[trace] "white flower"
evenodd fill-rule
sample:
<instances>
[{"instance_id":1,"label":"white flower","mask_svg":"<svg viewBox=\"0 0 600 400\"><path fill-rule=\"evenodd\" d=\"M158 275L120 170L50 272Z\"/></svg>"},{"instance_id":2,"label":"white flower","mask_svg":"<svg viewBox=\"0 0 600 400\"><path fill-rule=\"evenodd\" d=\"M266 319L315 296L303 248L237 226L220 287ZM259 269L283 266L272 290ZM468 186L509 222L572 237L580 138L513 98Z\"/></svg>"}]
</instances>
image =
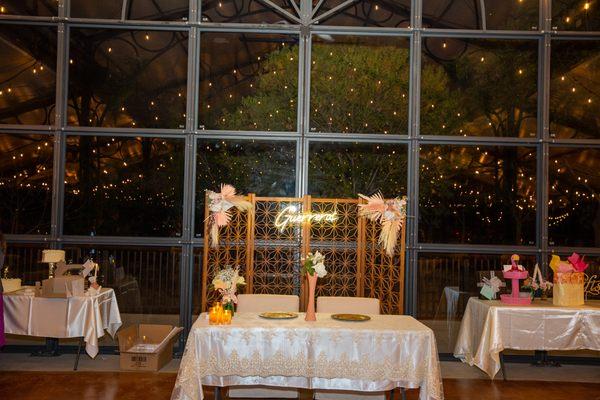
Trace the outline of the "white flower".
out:
<instances>
[{"instance_id":1,"label":"white flower","mask_svg":"<svg viewBox=\"0 0 600 400\"><path fill-rule=\"evenodd\" d=\"M324 256L318 251L313 254L312 256L312 261L313 265L317 264L325 262L324 261Z\"/></svg>"},{"instance_id":2,"label":"white flower","mask_svg":"<svg viewBox=\"0 0 600 400\"><path fill-rule=\"evenodd\" d=\"M319 278L322 278L327 275L327 272L325 266L323 262L319 262L319 263L314 265L313 268L315 272Z\"/></svg>"}]
</instances>

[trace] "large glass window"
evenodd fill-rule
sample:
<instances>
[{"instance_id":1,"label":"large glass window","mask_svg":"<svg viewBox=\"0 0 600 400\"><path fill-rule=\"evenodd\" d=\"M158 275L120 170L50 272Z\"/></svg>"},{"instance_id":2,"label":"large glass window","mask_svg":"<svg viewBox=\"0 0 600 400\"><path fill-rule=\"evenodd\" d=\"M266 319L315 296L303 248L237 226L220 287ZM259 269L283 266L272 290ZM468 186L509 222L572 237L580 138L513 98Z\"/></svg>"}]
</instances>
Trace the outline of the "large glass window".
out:
<instances>
[{"instance_id":1,"label":"large glass window","mask_svg":"<svg viewBox=\"0 0 600 400\"><path fill-rule=\"evenodd\" d=\"M551 51L551 77L550 100L550 135L553 137L571 139L593 139L600 138L600 41L594 41L582 40L578 41L568 40L553 40Z\"/></svg>"},{"instance_id":2,"label":"large glass window","mask_svg":"<svg viewBox=\"0 0 600 400\"><path fill-rule=\"evenodd\" d=\"M393 0L378 2L370 0L362 0L350 2L343 0L326 0L315 4L321 4L319 8L313 11L314 15L314 20L320 24L327 25L354 26L377 27L394 27L405 28L410 26L410 20L411 12L410 8L411 0Z\"/></svg>"},{"instance_id":3,"label":"large glass window","mask_svg":"<svg viewBox=\"0 0 600 400\"><path fill-rule=\"evenodd\" d=\"M431 135L491 136L504 137L535 137L537 130L536 124L537 108L537 42L483 39L441 38L424 38L423 55L421 105L421 133Z\"/></svg>"},{"instance_id":4,"label":"large glass window","mask_svg":"<svg viewBox=\"0 0 600 400\"><path fill-rule=\"evenodd\" d=\"M45 244L33 243L29 244L23 243L8 243L3 268L0 272L0 277L15 278L20 278L22 281L22 285L29 285L34 286L36 282L40 282L44 279L48 278L49 269L48 264L43 264L40 262L42 258L42 250L47 249L49 245Z\"/></svg>"},{"instance_id":5,"label":"large glass window","mask_svg":"<svg viewBox=\"0 0 600 400\"><path fill-rule=\"evenodd\" d=\"M76 126L185 129L187 65L187 42L188 36L186 32L151 31L139 30L131 31L104 29L84 29L74 28L70 30L69 97L68 124Z\"/></svg>"},{"instance_id":6,"label":"large glass window","mask_svg":"<svg viewBox=\"0 0 600 400\"><path fill-rule=\"evenodd\" d=\"M292 1L298 3L298 0L272 0L283 12L275 9L264 3L259 0L202 0L201 10L202 14L201 18L203 22L236 23L248 23L271 24L294 23L295 21L289 16L298 17L297 9L292 5Z\"/></svg>"},{"instance_id":7,"label":"large glass window","mask_svg":"<svg viewBox=\"0 0 600 400\"><path fill-rule=\"evenodd\" d=\"M0 231L12 234L49 234L52 198L53 154L53 136L47 135L30 135L19 133L0 133Z\"/></svg>"},{"instance_id":8,"label":"large glass window","mask_svg":"<svg viewBox=\"0 0 600 400\"><path fill-rule=\"evenodd\" d=\"M181 253L181 247L119 246L70 245L65 248L67 261L82 264L88 259L93 259L99 266L98 280L102 286L114 289L124 327L138 323L180 325L179 321ZM104 344L116 344L108 335L104 335Z\"/></svg>"},{"instance_id":9,"label":"large glass window","mask_svg":"<svg viewBox=\"0 0 600 400\"><path fill-rule=\"evenodd\" d=\"M597 1L587 0L552 0L552 23L553 29L564 30L589 31L596 31L600 30L600 6Z\"/></svg>"},{"instance_id":10,"label":"large glass window","mask_svg":"<svg viewBox=\"0 0 600 400\"><path fill-rule=\"evenodd\" d=\"M295 131L297 118L298 74L298 36L273 34L237 33L203 33L201 37L199 123L201 129L281 131Z\"/></svg>"},{"instance_id":11,"label":"large glass window","mask_svg":"<svg viewBox=\"0 0 600 400\"><path fill-rule=\"evenodd\" d=\"M446 29L477 29L500 30L538 30L538 21L539 5L537 0L518 0L514 1L496 0L423 0L423 26L428 27Z\"/></svg>"},{"instance_id":12,"label":"large glass window","mask_svg":"<svg viewBox=\"0 0 600 400\"><path fill-rule=\"evenodd\" d=\"M420 154L419 183L419 238L421 242L536 245L535 233L536 199L536 148L516 147L484 146L422 145Z\"/></svg>"},{"instance_id":13,"label":"large glass window","mask_svg":"<svg viewBox=\"0 0 600 400\"><path fill-rule=\"evenodd\" d=\"M220 191L220 184L231 184L242 194L253 193L259 196L291 196L295 195L296 179L296 163L295 159L296 143L288 141L227 140L199 140L197 147L196 217L196 233L198 237L202 235L204 223L205 195L206 190Z\"/></svg>"},{"instance_id":14,"label":"large glass window","mask_svg":"<svg viewBox=\"0 0 600 400\"><path fill-rule=\"evenodd\" d=\"M556 147L552 147L550 151L549 192L549 245L554 246L567 246L600 247L600 148Z\"/></svg>"},{"instance_id":15,"label":"large glass window","mask_svg":"<svg viewBox=\"0 0 600 400\"><path fill-rule=\"evenodd\" d=\"M316 197L336 198L357 198L359 193L370 195L380 191L385 197L398 197L406 195L407 173L407 146L403 144L388 144L315 142L311 142L309 149L308 193Z\"/></svg>"},{"instance_id":16,"label":"large glass window","mask_svg":"<svg viewBox=\"0 0 600 400\"><path fill-rule=\"evenodd\" d=\"M183 181L184 147L184 139L165 139L148 137L122 138L95 136L69 136L67 142L67 154L65 182L65 215L64 234L81 235L142 236L181 236Z\"/></svg>"},{"instance_id":17,"label":"large glass window","mask_svg":"<svg viewBox=\"0 0 600 400\"><path fill-rule=\"evenodd\" d=\"M35 16L48 17L57 15L58 1L34 0L3 0L0 3L0 15L12 15Z\"/></svg>"},{"instance_id":18,"label":"large glass window","mask_svg":"<svg viewBox=\"0 0 600 400\"><path fill-rule=\"evenodd\" d=\"M55 84L56 78L57 36L55 27L37 26L20 26L4 24L0 24L0 124L45 125L50 125L54 123L54 109L56 93Z\"/></svg>"},{"instance_id":19,"label":"large glass window","mask_svg":"<svg viewBox=\"0 0 600 400\"><path fill-rule=\"evenodd\" d=\"M188 20L188 14L189 0L127 0L124 17L128 20ZM71 0L71 17L82 18L121 19L124 0Z\"/></svg>"},{"instance_id":20,"label":"large glass window","mask_svg":"<svg viewBox=\"0 0 600 400\"><path fill-rule=\"evenodd\" d=\"M410 46L408 38L315 35L312 44L310 115L310 131L319 132L407 134L408 114Z\"/></svg>"}]
</instances>

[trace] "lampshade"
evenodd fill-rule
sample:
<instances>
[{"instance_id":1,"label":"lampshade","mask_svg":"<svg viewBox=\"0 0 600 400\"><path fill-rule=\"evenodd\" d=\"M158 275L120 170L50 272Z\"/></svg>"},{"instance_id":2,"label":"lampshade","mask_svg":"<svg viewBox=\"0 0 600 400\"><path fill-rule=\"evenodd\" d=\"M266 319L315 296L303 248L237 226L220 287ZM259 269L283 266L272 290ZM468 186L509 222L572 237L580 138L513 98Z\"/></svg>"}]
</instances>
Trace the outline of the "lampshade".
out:
<instances>
[{"instance_id":1,"label":"lampshade","mask_svg":"<svg viewBox=\"0 0 600 400\"><path fill-rule=\"evenodd\" d=\"M64 262L65 260L65 251L63 250L43 250L42 253L42 258L41 262L44 263L53 263Z\"/></svg>"}]
</instances>

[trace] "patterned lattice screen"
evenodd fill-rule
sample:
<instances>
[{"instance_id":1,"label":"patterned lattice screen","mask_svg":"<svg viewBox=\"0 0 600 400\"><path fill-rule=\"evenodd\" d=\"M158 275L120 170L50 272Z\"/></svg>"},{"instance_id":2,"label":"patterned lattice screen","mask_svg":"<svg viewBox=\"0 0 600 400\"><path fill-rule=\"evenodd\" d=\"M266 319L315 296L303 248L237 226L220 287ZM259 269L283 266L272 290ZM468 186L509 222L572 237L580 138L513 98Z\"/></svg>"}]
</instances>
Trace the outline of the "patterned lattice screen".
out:
<instances>
[{"instance_id":1,"label":"patterned lattice screen","mask_svg":"<svg viewBox=\"0 0 600 400\"><path fill-rule=\"evenodd\" d=\"M220 243L218 248L209 247L208 226L205 226L205 239L203 273L203 310L216 299L215 293L206 289L217 270L229 265L238 265L245 275L248 284L245 288L245 293L286 294L300 294L302 308L306 305L305 281L300 272L303 257L310 251L319 251L326 256L328 272L326 277L318 280L316 296L326 296L375 297L380 299L383 313L403 313L405 233L403 228L394 257L388 257L378 244L379 228L378 224L357 216L359 199L314 199L309 196L298 198L284 198L256 197L251 194L246 198L254 204L254 212L242 214L234 210L230 225L220 230ZM276 227L277 216L285 209L290 207L299 212L316 214L335 213L338 218L333 222L318 222L288 225L284 227Z\"/></svg>"}]
</instances>

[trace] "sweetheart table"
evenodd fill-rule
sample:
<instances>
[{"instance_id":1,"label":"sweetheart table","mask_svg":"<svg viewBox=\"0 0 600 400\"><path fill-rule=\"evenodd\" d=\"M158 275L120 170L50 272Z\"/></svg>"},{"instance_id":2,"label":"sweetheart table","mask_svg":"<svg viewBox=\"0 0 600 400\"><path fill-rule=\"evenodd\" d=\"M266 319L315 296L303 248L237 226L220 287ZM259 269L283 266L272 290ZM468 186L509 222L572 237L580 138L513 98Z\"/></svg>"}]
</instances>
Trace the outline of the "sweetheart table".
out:
<instances>
[{"instance_id":1,"label":"sweetheart table","mask_svg":"<svg viewBox=\"0 0 600 400\"><path fill-rule=\"evenodd\" d=\"M244 385L261 385L310 389L366 391L387 391L396 388L420 388L420 400L443 400L442 381L436 343L433 331L410 316L398 315L372 315L369 322L350 322L333 320L330 314L317 314L317 322L305 322L303 312L296 319L282 320L269 320L261 318L257 313L236 313L230 325L209 325L206 314L202 314L194 324L189 335L171 400L203 400L202 384L220 387Z\"/></svg>"}]
</instances>

